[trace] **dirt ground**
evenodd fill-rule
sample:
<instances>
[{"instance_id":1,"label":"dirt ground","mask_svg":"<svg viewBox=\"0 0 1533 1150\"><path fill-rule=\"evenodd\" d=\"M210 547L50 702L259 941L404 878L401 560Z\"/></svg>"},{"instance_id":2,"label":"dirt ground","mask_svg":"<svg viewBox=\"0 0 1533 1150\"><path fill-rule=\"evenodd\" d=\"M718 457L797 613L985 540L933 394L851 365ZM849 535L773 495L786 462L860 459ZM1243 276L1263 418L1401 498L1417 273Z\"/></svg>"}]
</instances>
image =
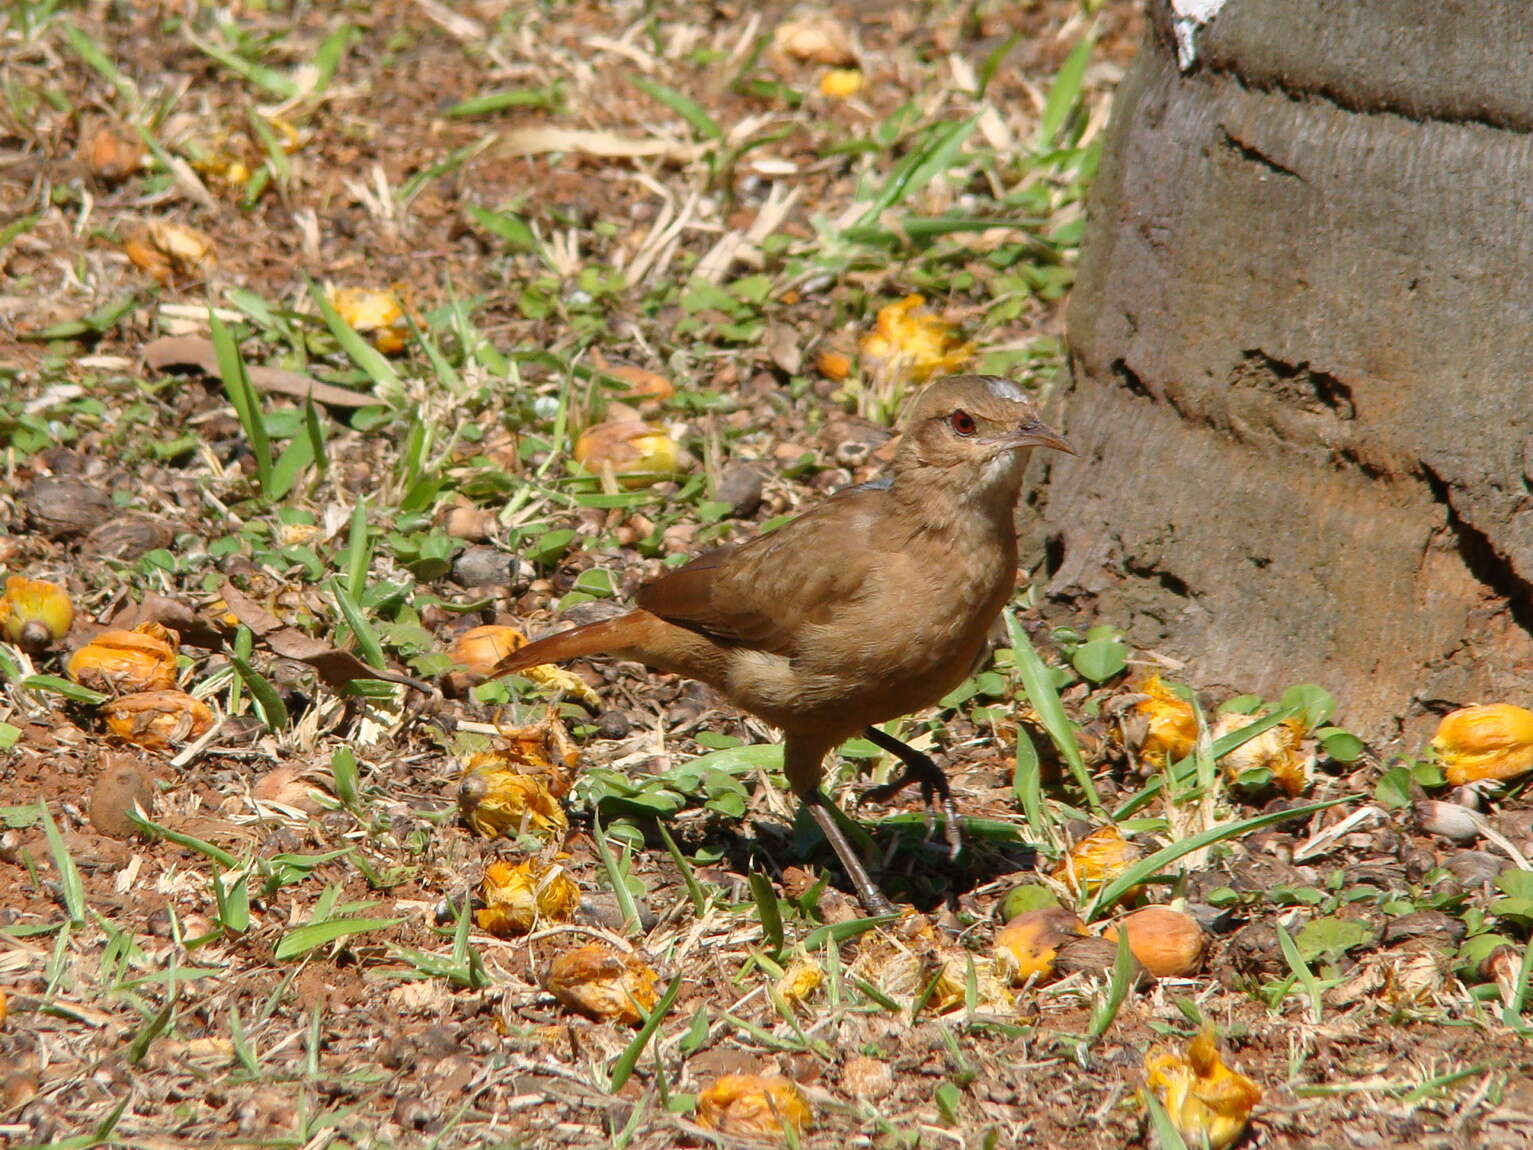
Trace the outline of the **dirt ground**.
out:
<instances>
[{"instance_id":1,"label":"dirt ground","mask_svg":"<svg viewBox=\"0 0 1533 1150\"><path fill-rule=\"evenodd\" d=\"M1046 629L1024 581L1018 616L1050 667L1101 807L1089 801L1010 648L966 693L898 728L946 763L969 825L966 855L950 864L913 794L862 809L890 896L915 910L897 923L867 923L761 747L776 736L693 685L622 662L582 665L565 681L477 689L445 653L470 626L506 623L531 633L603 611L674 559L738 537L880 469L900 402L928 372L973 364L1043 390L1059 368L1062 310L1110 96L1143 31L1133 3L782 6L392 1L371 5L22 3L0 16L0 465L0 573L56 581L75 603L67 637L0 647L0 992L0 1136L8 1146L633 1146L1161 1146L1144 1099L1147 1056L1215 1028L1224 1061L1261 1091L1241 1146L1512 1148L1533 1145L1533 1059L1526 1042L1533 813L1525 783L1450 789L1428 748L1348 748L1344 711L1296 705L1292 754L1313 776L1285 795L1267 761L1240 780L1214 768L1158 786L1146 681L1177 670L1153 652L1122 651L1109 618ZM1203 953L1191 974L1137 980L1112 973L1116 947L1070 945L1053 971L1011 986L992 958L1004 903L1019 888L1080 910L1092 935L1134 902L1174 906L1198 925ZM148 622L173 631L176 681L210 709L211 729L172 715L164 749L105 721L114 704L64 681L67 656L106 630ZM583 1017L550 993L549 964L586 944L652 967L652 1027ZM1109 810L1138 859L1200 832L1225 831L1101 906L1060 859ZM496 747L545 789L550 827L479 835L459 785ZM505 938L486 929L485 868L499 862L557 869L578 888L571 906ZM708 1092L731 1073L786 1076L812 1118L752 1142L742 1117L712 1118ZM675 461L638 485L571 463L579 430L641 417ZM210 305L240 344L275 467L217 370ZM324 314L342 288L390 292L404 306L367 343ZM831 783L843 805L889 763L852 746ZM914 293L932 323L911 334L888 308ZM1197 1104L1174 1111L1197 1146ZM1041 807L1023 811L1030 769Z\"/></svg>"}]
</instances>

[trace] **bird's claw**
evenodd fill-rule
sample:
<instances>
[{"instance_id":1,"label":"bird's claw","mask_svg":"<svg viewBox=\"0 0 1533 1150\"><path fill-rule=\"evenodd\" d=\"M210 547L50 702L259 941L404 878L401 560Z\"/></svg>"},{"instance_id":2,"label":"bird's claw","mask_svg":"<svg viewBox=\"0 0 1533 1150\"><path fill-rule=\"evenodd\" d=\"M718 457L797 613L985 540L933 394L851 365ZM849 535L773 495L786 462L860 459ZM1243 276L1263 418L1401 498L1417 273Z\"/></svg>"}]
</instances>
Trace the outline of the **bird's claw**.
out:
<instances>
[{"instance_id":1,"label":"bird's claw","mask_svg":"<svg viewBox=\"0 0 1533 1150\"><path fill-rule=\"evenodd\" d=\"M925 823L928 836L935 835L936 818L940 810L944 824L944 836L950 860L956 860L963 849L962 828L946 777L934 764L929 769L919 768L907 764L900 774L890 781L864 790L856 799L857 806L869 801L882 803L888 801L912 783L919 784L925 811Z\"/></svg>"}]
</instances>

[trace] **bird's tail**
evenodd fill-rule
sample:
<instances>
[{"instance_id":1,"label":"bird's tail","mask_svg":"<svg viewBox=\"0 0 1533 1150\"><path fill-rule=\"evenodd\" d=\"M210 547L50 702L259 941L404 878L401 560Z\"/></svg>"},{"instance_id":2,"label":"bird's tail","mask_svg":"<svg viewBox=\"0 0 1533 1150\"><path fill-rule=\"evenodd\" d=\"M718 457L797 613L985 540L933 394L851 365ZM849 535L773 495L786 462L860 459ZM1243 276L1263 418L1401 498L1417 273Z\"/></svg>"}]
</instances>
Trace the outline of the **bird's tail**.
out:
<instances>
[{"instance_id":1,"label":"bird's tail","mask_svg":"<svg viewBox=\"0 0 1533 1150\"><path fill-rule=\"evenodd\" d=\"M491 671L491 677L497 677L537 665L561 662L589 655L608 653L618 654L628 650L640 636L645 622L641 612L631 612L615 618L588 623L541 639L522 647L502 658Z\"/></svg>"}]
</instances>

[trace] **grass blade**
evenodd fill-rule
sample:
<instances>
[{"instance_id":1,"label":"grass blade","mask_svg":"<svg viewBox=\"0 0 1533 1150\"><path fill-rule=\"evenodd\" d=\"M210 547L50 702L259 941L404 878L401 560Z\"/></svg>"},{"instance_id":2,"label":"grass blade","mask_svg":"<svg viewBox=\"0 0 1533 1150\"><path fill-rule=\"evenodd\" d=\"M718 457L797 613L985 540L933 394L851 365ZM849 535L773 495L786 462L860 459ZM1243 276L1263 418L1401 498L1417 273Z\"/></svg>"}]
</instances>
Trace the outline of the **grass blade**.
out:
<instances>
[{"instance_id":1,"label":"grass blade","mask_svg":"<svg viewBox=\"0 0 1533 1150\"><path fill-rule=\"evenodd\" d=\"M1084 78L1094 44L1094 34L1088 33L1079 41L1057 73L1045 102L1038 129L1038 149L1042 150L1055 146L1058 135L1078 103Z\"/></svg>"},{"instance_id":2,"label":"grass blade","mask_svg":"<svg viewBox=\"0 0 1533 1150\"><path fill-rule=\"evenodd\" d=\"M268 680L258 672L249 662L230 652L228 656L244 685L248 689L265 725L273 732L287 730L292 720L280 695Z\"/></svg>"},{"instance_id":3,"label":"grass blade","mask_svg":"<svg viewBox=\"0 0 1533 1150\"><path fill-rule=\"evenodd\" d=\"M712 140L721 140L725 137L722 127L700 105L678 91L640 76L635 76L632 81L645 93L672 110L691 126L699 135Z\"/></svg>"},{"instance_id":4,"label":"grass blade","mask_svg":"<svg viewBox=\"0 0 1533 1150\"><path fill-rule=\"evenodd\" d=\"M85 687L63 678L51 675L31 675L20 682L22 689L48 692L76 702L92 706L98 706L108 701L112 696Z\"/></svg>"},{"instance_id":5,"label":"grass blade","mask_svg":"<svg viewBox=\"0 0 1533 1150\"><path fill-rule=\"evenodd\" d=\"M234 855L215 845L156 823L135 811L129 810L126 816L139 830L152 839L162 839L201 854L228 870L239 870L242 864Z\"/></svg>"},{"instance_id":6,"label":"grass blade","mask_svg":"<svg viewBox=\"0 0 1533 1150\"><path fill-rule=\"evenodd\" d=\"M358 603L339 580L332 579L329 584L332 595L355 641L358 655L370 666L380 669L386 669L388 664L377 634Z\"/></svg>"},{"instance_id":7,"label":"grass blade","mask_svg":"<svg viewBox=\"0 0 1533 1150\"><path fill-rule=\"evenodd\" d=\"M398 375L386 358L352 328L336 310L323 290L312 280L305 277L312 298L332 335L347 355L374 383L380 398L395 404L403 403L403 387Z\"/></svg>"},{"instance_id":8,"label":"grass blade","mask_svg":"<svg viewBox=\"0 0 1533 1150\"><path fill-rule=\"evenodd\" d=\"M359 30L350 22L344 22L328 36L315 53L313 60L315 75L309 93L311 97L317 97L325 92L338 69L348 47L353 40L360 38Z\"/></svg>"},{"instance_id":9,"label":"grass blade","mask_svg":"<svg viewBox=\"0 0 1533 1150\"><path fill-rule=\"evenodd\" d=\"M965 120L947 123L935 132L925 148L915 151L896 167L868 208L856 222L856 226L865 226L874 222L887 209L915 195L936 177L951 167L963 145L978 123L978 115Z\"/></svg>"},{"instance_id":10,"label":"grass blade","mask_svg":"<svg viewBox=\"0 0 1533 1150\"><path fill-rule=\"evenodd\" d=\"M1092 810L1102 811L1102 803L1088 772L1075 734L1048 670L1020 625L1013 610L1006 613L1006 622L1016 667L1029 700L1059 753L1069 767Z\"/></svg>"},{"instance_id":11,"label":"grass blade","mask_svg":"<svg viewBox=\"0 0 1533 1150\"><path fill-rule=\"evenodd\" d=\"M250 906L248 886L248 874L242 875L226 889L220 872L214 870L210 875L215 897L218 923L225 932L235 935L242 935L250 928Z\"/></svg>"},{"instance_id":12,"label":"grass blade","mask_svg":"<svg viewBox=\"0 0 1533 1150\"><path fill-rule=\"evenodd\" d=\"M253 1043L246 1033L243 1022L236 1006L230 1005L230 1028L231 1044L236 1057L247 1074L254 1075L259 1073L259 1055Z\"/></svg>"},{"instance_id":13,"label":"grass blade","mask_svg":"<svg viewBox=\"0 0 1533 1150\"><path fill-rule=\"evenodd\" d=\"M62 899L70 920L74 924L85 923L87 909L82 877L52 816L48 806L45 801L41 807L45 833L58 875Z\"/></svg>"},{"instance_id":14,"label":"grass blade","mask_svg":"<svg viewBox=\"0 0 1533 1150\"><path fill-rule=\"evenodd\" d=\"M593 808L592 814L593 826L593 842L602 863L615 898L623 915L625 933L631 935L637 934L641 926L641 921L632 893L627 884L625 875L612 851L599 816Z\"/></svg>"},{"instance_id":15,"label":"grass blade","mask_svg":"<svg viewBox=\"0 0 1533 1150\"><path fill-rule=\"evenodd\" d=\"M130 1044L127 1054L127 1059L130 1065L137 1065L146 1055L154 1040L167 1030L173 1018L179 998L179 988L175 988L168 996L164 1005L135 1035Z\"/></svg>"},{"instance_id":16,"label":"grass blade","mask_svg":"<svg viewBox=\"0 0 1533 1150\"><path fill-rule=\"evenodd\" d=\"M1018 723L1012 790L1028 824L1034 841L1056 849L1061 845L1057 829L1043 801L1040 760L1033 742L1024 725Z\"/></svg>"},{"instance_id":17,"label":"grass blade","mask_svg":"<svg viewBox=\"0 0 1533 1150\"><path fill-rule=\"evenodd\" d=\"M120 96L131 102L137 102L138 91L134 82L122 72L100 47L69 20L60 20L56 26L71 49L91 68L116 90Z\"/></svg>"},{"instance_id":18,"label":"grass blade","mask_svg":"<svg viewBox=\"0 0 1533 1150\"><path fill-rule=\"evenodd\" d=\"M682 974L677 974L672 979L655 1007L649 1014L639 1032L624 1051L615 1064L609 1084L609 1092L616 1093L626 1084L646 1046L671 1009L679 993L682 982Z\"/></svg>"},{"instance_id":19,"label":"grass blade","mask_svg":"<svg viewBox=\"0 0 1533 1150\"><path fill-rule=\"evenodd\" d=\"M779 904L769 879L760 871L752 870L749 875L749 882L763 931L764 940L774 961L779 959L783 952L785 943L784 927Z\"/></svg>"},{"instance_id":20,"label":"grass blade","mask_svg":"<svg viewBox=\"0 0 1533 1150\"><path fill-rule=\"evenodd\" d=\"M1155 1133L1155 1144L1158 1150L1190 1150L1182 1135L1168 1115L1159 1097L1151 1091L1147 1090L1144 1095L1150 1112L1151 1125Z\"/></svg>"},{"instance_id":21,"label":"grass blade","mask_svg":"<svg viewBox=\"0 0 1533 1150\"><path fill-rule=\"evenodd\" d=\"M1529 1028L1522 1017L1528 997L1530 979L1533 979L1533 939L1525 947L1516 978L1516 983L1506 1003L1502 1018L1505 1025L1523 1034L1529 1033Z\"/></svg>"},{"instance_id":22,"label":"grass blade","mask_svg":"<svg viewBox=\"0 0 1533 1150\"><path fill-rule=\"evenodd\" d=\"M270 477L270 487L265 491L269 499L281 500L291 492L299 477L315 460L313 441L305 434L293 438L273 465Z\"/></svg>"},{"instance_id":23,"label":"grass blade","mask_svg":"<svg viewBox=\"0 0 1533 1150\"><path fill-rule=\"evenodd\" d=\"M1093 1042L1103 1036L1111 1025L1123 1003L1134 978L1134 959L1130 948L1127 930L1120 930L1117 942L1117 951L1109 977L1106 996L1093 1012L1088 1029L1088 1041Z\"/></svg>"},{"instance_id":24,"label":"grass blade","mask_svg":"<svg viewBox=\"0 0 1533 1150\"><path fill-rule=\"evenodd\" d=\"M371 550L368 544L366 497L359 499L352 512L345 554L345 586L348 593L353 599L359 598L366 586L366 579L371 557Z\"/></svg>"},{"instance_id":25,"label":"grass blade","mask_svg":"<svg viewBox=\"0 0 1533 1150\"><path fill-rule=\"evenodd\" d=\"M237 344L227 327L210 304L208 311L211 336L220 377L251 447L256 466L258 485L264 497L273 498L273 465L271 446L258 396L249 381L245 365Z\"/></svg>"},{"instance_id":26,"label":"grass blade","mask_svg":"<svg viewBox=\"0 0 1533 1150\"><path fill-rule=\"evenodd\" d=\"M656 818L655 825L676 866L682 877L696 914L701 917L708 912L709 899L695 875L692 865L685 857L662 819Z\"/></svg>"},{"instance_id":27,"label":"grass blade","mask_svg":"<svg viewBox=\"0 0 1533 1150\"><path fill-rule=\"evenodd\" d=\"M295 958L329 942L358 933L386 929L406 921L401 918L342 918L307 924L288 932L279 942L274 951L274 957L279 960Z\"/></svg>"},{"instance_id":28,"label":"grass blade","mask_svg":"<svg viewBox=\"0 0 1533 1150\"><path fill-rule=\"evenodd\" d=\"M1234 731L1229 732L1212 741L1211 756L1216 761L1262 733L1298 714L1301 708L1297 705L1280 709ZM1144 787L1114 810L1112 817L1115 822L1126 819L1142 808L1162 790L1165 784L1165 774L1159 774L1149 779ZM1194 755L1173 764L1170 772L1175 784L1185 783L1198 772L1198 764Z\"/></svg>"},{"instance_id":29,"label":"grass blade","mask_svg":"<svg viewBox=\"0 0 1533 1150\"><path fill-rule=\"evenodd\" d=\"M1336 799L1317 802L1289 809L1269 812L1243 820L1218 826L1173 843L1134 864L1100 890L1084 917L1089 922L1094 920L1127 892L1144 882L1181 857L1205 847L1287 819L1303 818L1341 803L1351 801L1356 796L1345 796Z\"/></svg>"},{"instance_id":30,"label":"grass blade","mask_svg":"<svg viewBox=\"0 0 1533 1150\"><path fill-rule=\"evenodd\" d=\"M1323 1015L1323 993L1320 984L1299 951L1296 943L1286 929L1280 923L1275 925L1281 951L1294 975L1304 988L1310 1003L1311 1021L1318 1026L1321 1022Z\"/></svg>"},{"instance_id":31,"label":"grass blade","mask_svg":"<svg viewBox=\"0 0 1533 1150\"><path fill-rule=\"evenodd\" d=\"M321 476L329 472L329 464L325 433L321 423L319 411L313 401L312 395L305 395L304 410L305 433L310 443L313 461Z\"/></svg>"},{"instance_id":32,"label":"grass blade","mask_svg":"<svg viewBox=\"0 0 1533 1150\"><path fill-rule=\"evenodd\" d=\"M1022 32L1013 32L1004 42L988 53L977 72L975 97L979 99L984 98L995 75L1006 58L1022 40Z\"/></svg>"},{"instance_id":33,"label":"grass blade","mask_svg":"<svg viewBox=\"0 0 1533 1150\"><path fill-rule=\"evenodd\" d=\"M896 914L862 918L823 925L810 932L804 939L802 945L807 952L818 951L828 940L840 944L869 930L898 920L900 916Z\"/></svg>"},{"instance_id":34,"label":"grass blade","mask_svg":"<svg viewBox=\"0 0 1533 1150\"><path fill-rule=\"evenodd\" d=\"M215 44L202 41L199 37L188 35L189 39L196 48L234 74L261 89L270 96L280 101L286 101L294 99L302 94L297 83L286 74L261 64L250 61Z\"/></svg>"},{"instance_id":35,"label":"grass blade","mask_svg":"<svg viewBox=\"0 0 1533 1150\"><path fill-rule=\"evenodd\" d=\"M348 745L337 749L331 756L331 772L336 795L347 808L353 807L357 802L360 792L358 762L354 752Z\"/></svg>"}]
</instances>

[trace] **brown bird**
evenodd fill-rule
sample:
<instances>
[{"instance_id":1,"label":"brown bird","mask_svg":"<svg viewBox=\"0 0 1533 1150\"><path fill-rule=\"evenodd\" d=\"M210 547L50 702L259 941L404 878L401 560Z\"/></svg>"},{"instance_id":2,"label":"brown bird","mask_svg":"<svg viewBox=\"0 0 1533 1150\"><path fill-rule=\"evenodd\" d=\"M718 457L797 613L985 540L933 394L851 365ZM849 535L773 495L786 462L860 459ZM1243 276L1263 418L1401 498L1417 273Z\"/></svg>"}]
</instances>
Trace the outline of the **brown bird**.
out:
<instances>
[{"instance_id":1,"label":"brown bird","mask_svg":"<svg viewBox=\"0 0 1533 1150\"><path fill-rule=\"evenodd\" d=\"M711 551L641 587L636 610L537 640L499 662L494 675L597 653L636 661L711 684L739 707L783 729L786 777L840 858L865 908L887 914L893 907L871 880L819 787L825 755L859 732L903 761L902 775L865 796L883 800L915 781L930 805L940 799L954 855L962 844L947 778L931 759L872 726L935 703L970 675L985 652L991 626L1014 591L1018 553L1014 517L1030 447L1072 448L1043 422L1018 387L1004 378L970 375L936 380L916 398L886 476L846 490L767 535Z\"/></svg>"}]
</instances>

